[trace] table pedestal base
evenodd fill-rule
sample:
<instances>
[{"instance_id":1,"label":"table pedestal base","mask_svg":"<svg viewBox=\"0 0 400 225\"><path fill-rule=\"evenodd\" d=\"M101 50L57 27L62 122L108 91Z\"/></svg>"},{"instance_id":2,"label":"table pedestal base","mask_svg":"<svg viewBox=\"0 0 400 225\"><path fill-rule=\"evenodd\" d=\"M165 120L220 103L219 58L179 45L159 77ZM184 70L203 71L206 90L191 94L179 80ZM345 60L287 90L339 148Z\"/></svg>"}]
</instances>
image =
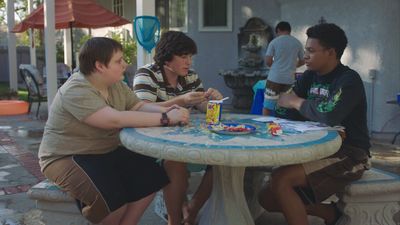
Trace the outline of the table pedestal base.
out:
<instances>
[{"instance_id":1,"label":"table pedestal base","mask_svg":"<svg viewBox=\"0 0 400 225\"><path fill-rule=\"evenodd\" d=\"M254 225L254 221L249 210L245 197L243 187L243 182L245 167L213 166L213 189L210 198L207 202L201 217L199 225Z\"/></svg>"}]
</instances>

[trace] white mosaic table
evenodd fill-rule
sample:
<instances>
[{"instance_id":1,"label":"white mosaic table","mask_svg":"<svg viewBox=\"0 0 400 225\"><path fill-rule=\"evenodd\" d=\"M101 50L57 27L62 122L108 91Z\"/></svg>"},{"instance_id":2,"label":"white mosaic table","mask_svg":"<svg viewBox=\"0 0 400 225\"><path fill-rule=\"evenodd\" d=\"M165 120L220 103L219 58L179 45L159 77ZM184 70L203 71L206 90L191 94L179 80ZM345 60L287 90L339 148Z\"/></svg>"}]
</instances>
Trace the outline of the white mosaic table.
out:
<instances>
[{"instance_id":1,"label":"white mosaic table","mask_svg":"<svg viewBox=\"0 0 400 225\"><path fill-rule=\"evenodd\" d=\"M223 135L210 132L205 124L204 114L193 114L190 125L183 127L126 128L121 131L120 136L122 144L132 151L148 156L170 160L213 165L213 190L205 211L206 216L202 216L200 225L255 225L247 206L243 190L243 179L245 167L252 166L278 166L305 162L320 159L333 154L338 150L341 144L341 139L336 131L317 131L301 133L283 128L284 134L280 136L271 136L267 131L265 123L256 122L250 119L259 116L236 114L225 114L222 120L226 122L235 122L251 124L257 128L256 132L248 135Z\"/></svg>"}]
</instances>

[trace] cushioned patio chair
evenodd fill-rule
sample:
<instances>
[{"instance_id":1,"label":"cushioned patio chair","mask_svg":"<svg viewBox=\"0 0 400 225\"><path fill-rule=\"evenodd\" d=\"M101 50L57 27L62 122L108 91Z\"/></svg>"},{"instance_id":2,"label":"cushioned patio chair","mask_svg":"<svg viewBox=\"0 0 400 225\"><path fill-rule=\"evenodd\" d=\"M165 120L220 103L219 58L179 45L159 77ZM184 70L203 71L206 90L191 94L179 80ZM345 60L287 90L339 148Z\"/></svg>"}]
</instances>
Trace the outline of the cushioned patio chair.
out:
<instances>
[{"instance_id":1,"label":"cushioned patio chair","mask_svg":"<svg viewBox=\"0 0 400 225\"><path fill-rule=\"evenodd\" d=\"M40 75L38 70L32 65L25 64L21 64L19 67L19 72L25 84L28 91L28 97L29 107L28 112L32 111L31 110L31 107L33 102L38 102L38 105L36 113L36 117L38 117L40 108L41 102L47 102L47 96L43 78Z\"/></svg>"}]
</instances>

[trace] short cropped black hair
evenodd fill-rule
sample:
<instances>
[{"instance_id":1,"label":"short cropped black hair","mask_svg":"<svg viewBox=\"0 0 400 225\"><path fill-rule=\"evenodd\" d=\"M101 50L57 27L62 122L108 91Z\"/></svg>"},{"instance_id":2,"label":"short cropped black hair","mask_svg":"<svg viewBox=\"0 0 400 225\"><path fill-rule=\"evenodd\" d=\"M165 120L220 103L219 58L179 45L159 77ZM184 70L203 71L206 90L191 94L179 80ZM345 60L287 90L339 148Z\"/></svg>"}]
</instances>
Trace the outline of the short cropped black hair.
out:
<instances>
[{"instance_id":1,"label":"short cropped black hair","mask_svg":"<svg viewBox=\"0 0 400 225\"><path fill-rule=\"evenodd\" d=\"M122 51L123 49L122 45L118 42L112 39L103 37L95 37L90 39L81 47L79 55L79 68L81 72L85 75L89 75L95 71L95 65L96 61L108 66L109 63L114 53L118 51Z\"/></svg>"},{"instance_id":2,"label":"short cropped black hair","mask_svg":"<svg viewBox=\"0 0 400 225\"><path fill-rule=\"evenodd\" d=\"M328 48L334 48L337 54L336 59L340 59L343 54L345 48L346 48L348 41L345 33L340 27L335 24L331 23L321 23L323 24L318 24L308 28L307 33L308 38L318 39L320 43L323 47Z\"/></svg>"},{"instance_id":3,"label":"short cropped black hair","mask_svg":"<svg viewBox=\"0 0 400 225\"><path fill-rule=\"evenodd\" d=\"M282 21L278 23L275 28L275 33L278 33L278 30L282 31L286 31L291 32L291 27L289 23L285 21Z\"/></svg>"},{"instance_id":4,"label":"short cropped black hair","mask_svg":"<svg viewBox=\"0 0 400 225\"><path fill-rule=\"evenodd\" d=\"M156 64L161 67L168 61L172 60L174 55L180 56L189 54L194 55L197 53L197 47L194 41L189 37L182 32L176 31L167 31L162 35L160 40L156 46L154 59Z\"/></svg>"}]
</instances>

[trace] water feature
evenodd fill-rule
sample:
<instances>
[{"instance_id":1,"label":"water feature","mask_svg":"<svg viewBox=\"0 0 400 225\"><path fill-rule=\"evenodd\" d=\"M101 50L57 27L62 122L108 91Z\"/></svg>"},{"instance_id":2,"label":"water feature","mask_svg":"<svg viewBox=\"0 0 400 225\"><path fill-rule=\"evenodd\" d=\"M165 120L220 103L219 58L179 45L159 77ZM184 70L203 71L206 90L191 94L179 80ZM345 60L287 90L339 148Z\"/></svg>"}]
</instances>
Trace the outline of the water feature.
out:
<instances>
[{"instance_id":1,"label":"water feature","mask_svg":"<svg viewBox=\"0 0 400 225\"><path fill-rule=\"evenodd\" d=\"M268 71L264 61L266 48L268 44L272 39L273 35L271 27L259 18L253 17L248 20L244 26L240 28L240 32L238 34L238 53L239 59L238 63L239 67L232 69L224 69L219 72L220 75L224 77L224 80L227 86L232 89L233 95L232 104L235 109L249 109L251 106L253 98L252 86L259 80L266 79Z\"/></svg>"}]
</instances>

